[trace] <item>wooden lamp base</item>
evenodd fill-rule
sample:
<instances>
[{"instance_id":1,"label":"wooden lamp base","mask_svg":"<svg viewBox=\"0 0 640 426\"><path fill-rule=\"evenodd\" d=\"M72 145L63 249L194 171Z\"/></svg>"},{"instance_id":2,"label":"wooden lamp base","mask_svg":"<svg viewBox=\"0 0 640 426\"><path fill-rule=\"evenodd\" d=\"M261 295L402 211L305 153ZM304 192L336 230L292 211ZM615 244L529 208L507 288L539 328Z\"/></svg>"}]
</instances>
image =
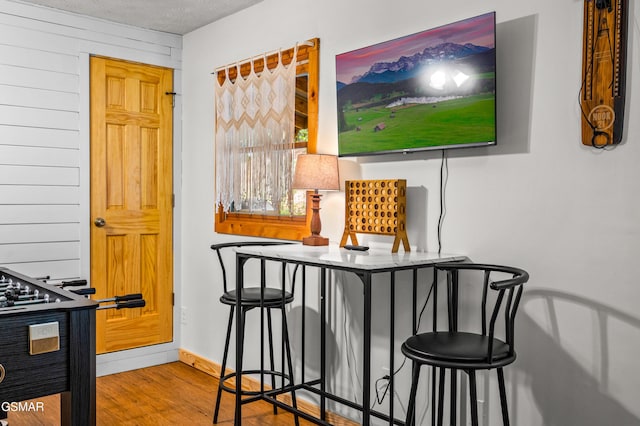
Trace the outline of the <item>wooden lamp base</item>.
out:
<instances>
[{"instance_id":1,"label":"wooden lamp base","mask_svg":"<svg viewBox=\"0 0 640 426\"><path fill-rule=\"evenodd\" d=\"M326 246L330 243L328 238L317 235L310 235L312 236L305 237L302 241L303 245L318 246Z\"/></svg>"},{"instance_id":2,"label":"wooden lamp base","mask_svg":"<svg viewBox=\"0 0 640 426\"><path fill-rule=\"evenodd\" d=\"M312 215L310 227L311 232L311 236L305 237L302 241L303 245L318 246L327 246L329 243L329 239L324 237L320 236L321 226L321 222L319 214L320 206L320 201L321 195L316 192L311 194L312 208Z\"/></svg>"}]
</instances>

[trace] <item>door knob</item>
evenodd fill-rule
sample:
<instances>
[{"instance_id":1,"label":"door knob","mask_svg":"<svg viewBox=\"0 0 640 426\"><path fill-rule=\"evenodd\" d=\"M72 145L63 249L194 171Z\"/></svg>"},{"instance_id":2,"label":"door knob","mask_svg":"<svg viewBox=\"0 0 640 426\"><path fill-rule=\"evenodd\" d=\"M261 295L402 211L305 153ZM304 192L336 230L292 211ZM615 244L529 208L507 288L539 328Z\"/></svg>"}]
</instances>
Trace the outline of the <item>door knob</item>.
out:
<instances>
[{"instance_id":1,"label":"door knob","mask_svg":"<svg viewBox=\"0 0 640 426\"><path fill-rule=\"evenodd\" d=\"M105 219L99 217L95 219L94 223L96 227L103 227L107 224L106 223Z\"/></svg>"}]
</instances>

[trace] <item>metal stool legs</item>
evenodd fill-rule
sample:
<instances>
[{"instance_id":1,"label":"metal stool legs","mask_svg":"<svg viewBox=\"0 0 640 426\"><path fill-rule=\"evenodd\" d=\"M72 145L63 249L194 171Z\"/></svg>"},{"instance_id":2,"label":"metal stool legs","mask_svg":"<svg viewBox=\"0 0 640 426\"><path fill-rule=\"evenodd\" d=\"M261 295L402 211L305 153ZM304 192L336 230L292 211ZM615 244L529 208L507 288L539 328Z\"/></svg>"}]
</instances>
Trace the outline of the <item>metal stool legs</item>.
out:
<instances>
[{"instance_id":1,"label":"metal stool legs","mask_svg":"<svg viewBox=\"0 0 640 426\"><path fill-rule=\"evenodd\" d=\"M217 424L219 412L224 380L234 376L236 374L226 375L226 367L233 323L235 307L231 305L229 318L226 335L223 357L220 374L220 379L217 392L213 418L213 424ZM284 387L284 381L288 379L293 386L293 368L286 316L283 308L283 337L289 373L288 376L281 372L282 380L282 384ZM266 308L267 312L270 366L272 390L276 388L275 373L275 358L273 348L273 334L271 314L271 308ZM297 408L297 403L294 389L291 390L293 408ZM246 324L246 312L252 308L242 308L243 323ZM277 406L273 403L274 414L277 414ZM295 418L296 426L300 423L296 413ZM243 371L241 364L236 373ZM242 330L242 338L244 341L244 330ZM241 359L244 359L243 354L241 354Z\"/></svg>"},{"instance_id":2,"label":"metal stool legs","mask_svg":"<svg viewBox=\"0 0 640 426\"><path fill-rule=\"evenodd\" d=\"M415 424L415 402L417 389L417 385L419 380L420 366L412 365L412 383L410 392L409 403L407 409L407 414L405 422L405 426L410 426Z\"/></svg>"},{"instance_id":3,"label":"metal stool legs","mask_svg":"<svg viewBox=\"0 0 640 426\"><path fill-rule=\"evenodd\" d=\"M290 377L290 385L293 385L293 365L291 357L291 351L290 342L288 338L289 333L287 324L286 315L283 314L283 330L284 336L286 336L284 340L285 344L285 349L288 367L287 365ZM291 390L292 404L293 408L297 410L297 401L294 389ZM295 426L299 426L299 418L297 414L294 415Z\"/></svg>"},{"instance_id":4,"label":"metal stool legs","mask_svg":"<svg viewBox=\"0 0 640 426\"><path fill-rule=\"evenodd\" d=\"M270 370L271 372L275 371L274 355L273 344L272 321L271 313L271 309L267 309L268 333L269 350L270 360ZM271 373L271 379L272 389L276 389L275 375ZM277 413L277 405L273 404L273 412L275 416Z\"/></svg>"},{"instance_id":5,"label":"metal stool legs","mask_svg":"<svg viewBox=\"0 0 640 426\"><path fill-rule=\"evenodd\" d=\"M444 402L444 395L445 373L445 368L439 368L439 377L440 375L439 381L438 404L438 426L442 426L443 422Z\"/></svg>"},{"instance_id":6,"label":"metal stool legs","mask_svg":"<svg viewBox=\"0 0 640 426\"><path fill-rule=\"evenodd\" d=\"M226 365L229 347L230 340L235 307L231 305L230 312L227 330L222 362L220 374L220 381L218 386L215 406L213 419L213 423L216 424L219 412L221 398L222 392L222 378L226 373Z\"/></svg>"},{"instance_id":7,"label":"metal stool legs","mask_svg":"<svg viewBox=\"0 0 640 426\"><path fill-rule=\"evenodd\" d=\"M467 371L469 378L470 405L471 411L471 418L472 426L478 426L478 414L477 399L476 380L476 376L474 370Z\"/></svg>"},{"instance_id":8,"label":"metal stool legs","mask_svg":"<svg viewBox=\"0 0 640 426\"><path fill-rule=\"evenodd\" d=\"M415 413L415 402L420 372L421 365L413 365L412 369L412 380L405 424L407 426L415 426L416 422ZM469 390L470 404L471 426L479 426L479 420L477 401L477 391L475 370L465 370L469 378ZM445 381L446 376L444 367L434 368L434 375L436 369L439 371L437 405L437 425L442 426L443 424ZM510 426L505 387L503 368L497 368L503 424L505 426ZM456 421L457 413L453 412L457 409L455 390L456 386L452 386L452 393L450 425L455 425ZM436 407L432 404L432 426L436 421ZM450 369L452 383L456 383L456 369Z\"/></svg>"},{"instance_id":9,"label":"metal stool legs","mask_svg":"<svg viewBox=\"0 0 640 426\"><path fill-rule=\"evenodd\" d=\"M498 368L497 370L499 386L501 405L504 426L509 426L510 424L508 410L507 405L505 385L503 368Z\"/></svg>"}]
</instances>

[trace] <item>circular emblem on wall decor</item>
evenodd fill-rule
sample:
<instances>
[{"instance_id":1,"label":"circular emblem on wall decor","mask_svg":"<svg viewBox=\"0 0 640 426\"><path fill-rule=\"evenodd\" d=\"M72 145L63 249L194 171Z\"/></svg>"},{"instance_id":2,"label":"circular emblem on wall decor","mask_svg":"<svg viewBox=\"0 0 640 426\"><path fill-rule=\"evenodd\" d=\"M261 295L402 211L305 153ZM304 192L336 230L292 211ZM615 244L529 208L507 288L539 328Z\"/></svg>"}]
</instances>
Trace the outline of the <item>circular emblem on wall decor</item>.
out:
<instances>
[{"instance_id":1,"label":"circular emblem on wall decor","mask_svg":"<svg viewBox=\"0 0 640 426\"><path fill-rule=\"evenodd\" d=\"M0 366L0 383L4 380L5 376L5 369L3 365L1 363Z\"/></svg>"},{"instance_id":2,"label":"circular emblem on wall decor","mask_svg":"<svg viewBox=\"0 0 640 426\"><path fill-rule=\"evenodd\" d=\"M612 127L615 121L615 117L616 115L614 109L607 105L598 105L591 110L588 116L589 122L594 126L594 130L599 131L603 131Z\"/></svg>"}]
</instances>

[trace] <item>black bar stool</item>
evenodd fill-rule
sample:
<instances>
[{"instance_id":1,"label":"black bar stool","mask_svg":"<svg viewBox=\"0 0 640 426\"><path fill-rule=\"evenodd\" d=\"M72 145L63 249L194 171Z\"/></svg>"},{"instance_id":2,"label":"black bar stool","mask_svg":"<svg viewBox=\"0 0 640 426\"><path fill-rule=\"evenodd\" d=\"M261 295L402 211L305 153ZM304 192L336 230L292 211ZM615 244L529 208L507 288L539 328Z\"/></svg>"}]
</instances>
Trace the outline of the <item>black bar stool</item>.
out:
<instances>
[{"instance_id":1,"label":"black bar stool","mask_svg":"<svg viewBox=\"0 0 640 426\"><path fill-rule=\"evenodd\" d=\"M448 330L438 331L435 323L433 331L417 334L407 339L401 347L403 354L412 361L412 383L406 421L407 426L415 424L415 406L416 392L421 366L426 364L438 369L439 373L437 425L442 426L445 376L446 370L450 370L451 378L450 425L456 425L456 384L457 370L461 370L468 374L469 381L471 421L473 426L478 426L478 418L476 384L476 371L497 369L503 424L509 426L509 420L504 379L503 367L514 362L516 358L514 347L514 322L524 285L529 279L528 273L520 269L507 266L451 262L436 265L436 271L445 271L447 278ZM459 330L458 325L459 271L465 271L465 293L471 295L464 300L471 300L476 296L481 322L471 325L480 330ZM502 314L504 321L504 336L496 337L496 321ZM435 371L434 371L432 415L432 424L435 420ZM491 276L501 275L502 280L492 281ZM475 293L471 290L472 285L476 287ZM436 279L434 286L439 285Z\"/></svg>"},{"instance_id":2,"label":"black bar stool","mask_svg":"<svg viewBox=\"0 0 640 426\"><path fill-rule=\"evenodd\" d=\"M271 376L272 390L276 388L276 377L281 377L283 389L286 381L290 387L294 385L290 345L285 310L285 306L294 300L294 288L298 265L294 269L291 288L290 292L285 290L285 264L282 263L282 282L280 288L272 287L248 287L242 289L241 298L241 306L244 325L247 312L255 308L263 307L267 313L270 365L270 370L253 369L249 370L240 369L243 375L257 374ZM211 249L215 251L222 271L223 294L220 298L220 302L230 307L229 317L219 383L212 423L217 424L221 398L223 390L235 395L236 389L225 384L228 379L235 378L238 372L225 374L231 334L237 297L236 289L228 290L225 264L222 253L224 249L251 246L281 245L288 243L276 242L241 241L211 245ZM274 359L271 309L277 309L281 311L283 328L283 358L281 371L276 371ZM247 396L254 396L261 395L260 391L247 391L241 393ZM295 391L291 389L292 406L297 409ZM286 355L288 374L284 370L284 359ZM295 425L299 424L298 416L294 415ZM277 407L274 403L274 414L277 414ZM244 330L241 331L244 339Z\"/></svg>"}]
</instances>

